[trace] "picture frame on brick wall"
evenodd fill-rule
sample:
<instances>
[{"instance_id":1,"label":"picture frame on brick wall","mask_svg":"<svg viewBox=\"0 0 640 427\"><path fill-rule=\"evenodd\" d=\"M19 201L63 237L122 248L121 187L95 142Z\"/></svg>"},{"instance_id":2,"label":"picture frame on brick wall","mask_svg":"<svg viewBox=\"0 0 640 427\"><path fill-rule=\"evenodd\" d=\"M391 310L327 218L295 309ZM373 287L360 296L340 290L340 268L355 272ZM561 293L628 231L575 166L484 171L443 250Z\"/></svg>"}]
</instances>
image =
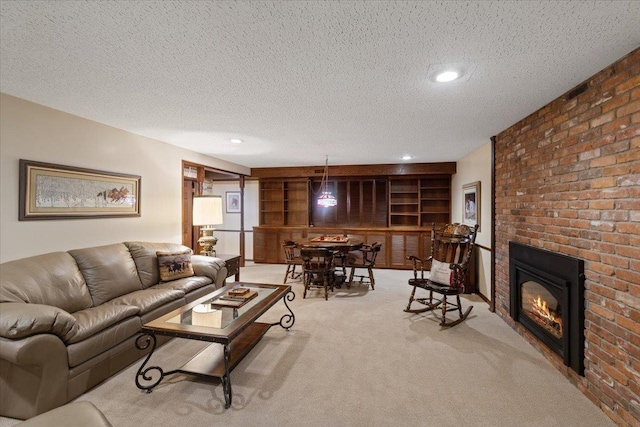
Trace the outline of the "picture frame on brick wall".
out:
<instances>
[{"instance_id":1,"label":"picture frame on brick wall","mask_svg":"<svg viewBox=\"0 0 640 427\"><path fill-rule=\"evenodd\" d=\"M478 231L480 231L480 221L481 181L477 181L462 185L463 195L463 224L473 226L478 224Z\"/></svg>"}]
</instances>

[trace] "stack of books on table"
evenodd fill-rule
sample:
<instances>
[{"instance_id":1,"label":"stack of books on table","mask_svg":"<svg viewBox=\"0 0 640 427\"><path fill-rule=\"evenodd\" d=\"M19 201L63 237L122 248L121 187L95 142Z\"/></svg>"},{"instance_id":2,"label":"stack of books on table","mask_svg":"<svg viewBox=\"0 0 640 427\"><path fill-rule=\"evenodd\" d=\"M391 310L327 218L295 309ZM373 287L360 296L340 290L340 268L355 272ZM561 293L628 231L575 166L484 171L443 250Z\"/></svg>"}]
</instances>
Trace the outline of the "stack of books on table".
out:
<instances>
[{"instance_id":1,"label":"stack of books on table","mask_svg":"<svg viewBox=\"0 0 640 427\"><path fill-rule=\"evenodd\" d=\"M257 291L251 290L248 288L237 287L229 291L225 294L219 297L215 304L222 304L232 306L240 306L257 296Z\"/></svg>"}]
</instances>

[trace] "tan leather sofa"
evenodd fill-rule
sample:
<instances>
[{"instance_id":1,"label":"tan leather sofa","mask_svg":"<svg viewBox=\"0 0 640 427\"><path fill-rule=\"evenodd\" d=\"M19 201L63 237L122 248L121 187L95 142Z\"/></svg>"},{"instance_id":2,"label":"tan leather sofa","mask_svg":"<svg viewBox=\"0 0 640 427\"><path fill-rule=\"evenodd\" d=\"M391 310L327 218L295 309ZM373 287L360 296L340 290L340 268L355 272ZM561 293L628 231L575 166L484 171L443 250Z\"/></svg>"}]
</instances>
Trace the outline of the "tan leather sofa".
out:
<instances>
[{"instance_id":1,"label":"tan leather sofa","mask_svg":"<svg viewBox=\"0 0 640 427\"><path fill-rule=\"evenodd\" d=\"M52 427L56 426L75 427L112 427L112 425L98 408L90 402L86 401L73 402L44 413L18 424L19 427Z\"/></svg>"},{"instance_id":2,"label":"tan leather sofa","mask_svg":"<svg viewBox=\"0 0 640 427\"><path fill-rule=\"evenodd\" d=\"M169 243L125 242L110 245L46 254L0 264L0 415L13 418L26 419L65 404L140 358L145 353L135 348L135 341L142 324L205 295L224 284L226 269L224 262L217 258L192 255L193 276L161 283L156 252L177 252L189 249L181 245Z\"/></svg>"}]
</instances>

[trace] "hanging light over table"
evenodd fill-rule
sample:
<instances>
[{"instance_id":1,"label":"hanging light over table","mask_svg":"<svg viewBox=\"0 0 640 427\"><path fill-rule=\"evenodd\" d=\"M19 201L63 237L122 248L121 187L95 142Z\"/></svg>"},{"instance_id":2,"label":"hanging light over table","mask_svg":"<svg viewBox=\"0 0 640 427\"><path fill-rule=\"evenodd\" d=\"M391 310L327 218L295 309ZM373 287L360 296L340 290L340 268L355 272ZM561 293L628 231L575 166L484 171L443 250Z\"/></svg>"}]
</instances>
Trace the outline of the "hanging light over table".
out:
<instances>
[{"instance_id":1,"label":"hanging light over table","mask_svg":"<svg viewBox=\"0 0 640 427\"><path fill-rule=\"evenodd\" d=\"M320 187L321 193L317 200L317 205L323 207L333 207L337 205L337 200L328 189L328 156L327 154L326 159L325 167Z\"/></svg>"}]
</instances>

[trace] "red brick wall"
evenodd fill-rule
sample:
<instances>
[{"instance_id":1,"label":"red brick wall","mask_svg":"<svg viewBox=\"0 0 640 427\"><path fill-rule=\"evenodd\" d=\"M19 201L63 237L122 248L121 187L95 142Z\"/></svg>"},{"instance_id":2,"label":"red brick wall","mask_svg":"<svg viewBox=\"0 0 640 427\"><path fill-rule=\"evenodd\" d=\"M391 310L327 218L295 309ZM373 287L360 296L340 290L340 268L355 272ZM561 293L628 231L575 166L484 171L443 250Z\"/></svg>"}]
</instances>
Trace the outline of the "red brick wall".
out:
<instances>
[{"instance_id":1,"label":"red brick wall","mask_svg":"<svg viewBox=\"0 0 640 427\"><path fill-rule=\"evenodd\" d=\"M620 426L640 426L640 48L636 50L586 81L587 90L569 100L570 91L495 137L495 161L496 215L495 219L496 295L495 300L497 313L535 346L589 398ZM560 358L548 350L509 316L509 277L508 244L511 240L580 258L585 261L586 287L585 295L586 319L585 377L580 377L564 366Z\"/></svg>"}]
</instances>

